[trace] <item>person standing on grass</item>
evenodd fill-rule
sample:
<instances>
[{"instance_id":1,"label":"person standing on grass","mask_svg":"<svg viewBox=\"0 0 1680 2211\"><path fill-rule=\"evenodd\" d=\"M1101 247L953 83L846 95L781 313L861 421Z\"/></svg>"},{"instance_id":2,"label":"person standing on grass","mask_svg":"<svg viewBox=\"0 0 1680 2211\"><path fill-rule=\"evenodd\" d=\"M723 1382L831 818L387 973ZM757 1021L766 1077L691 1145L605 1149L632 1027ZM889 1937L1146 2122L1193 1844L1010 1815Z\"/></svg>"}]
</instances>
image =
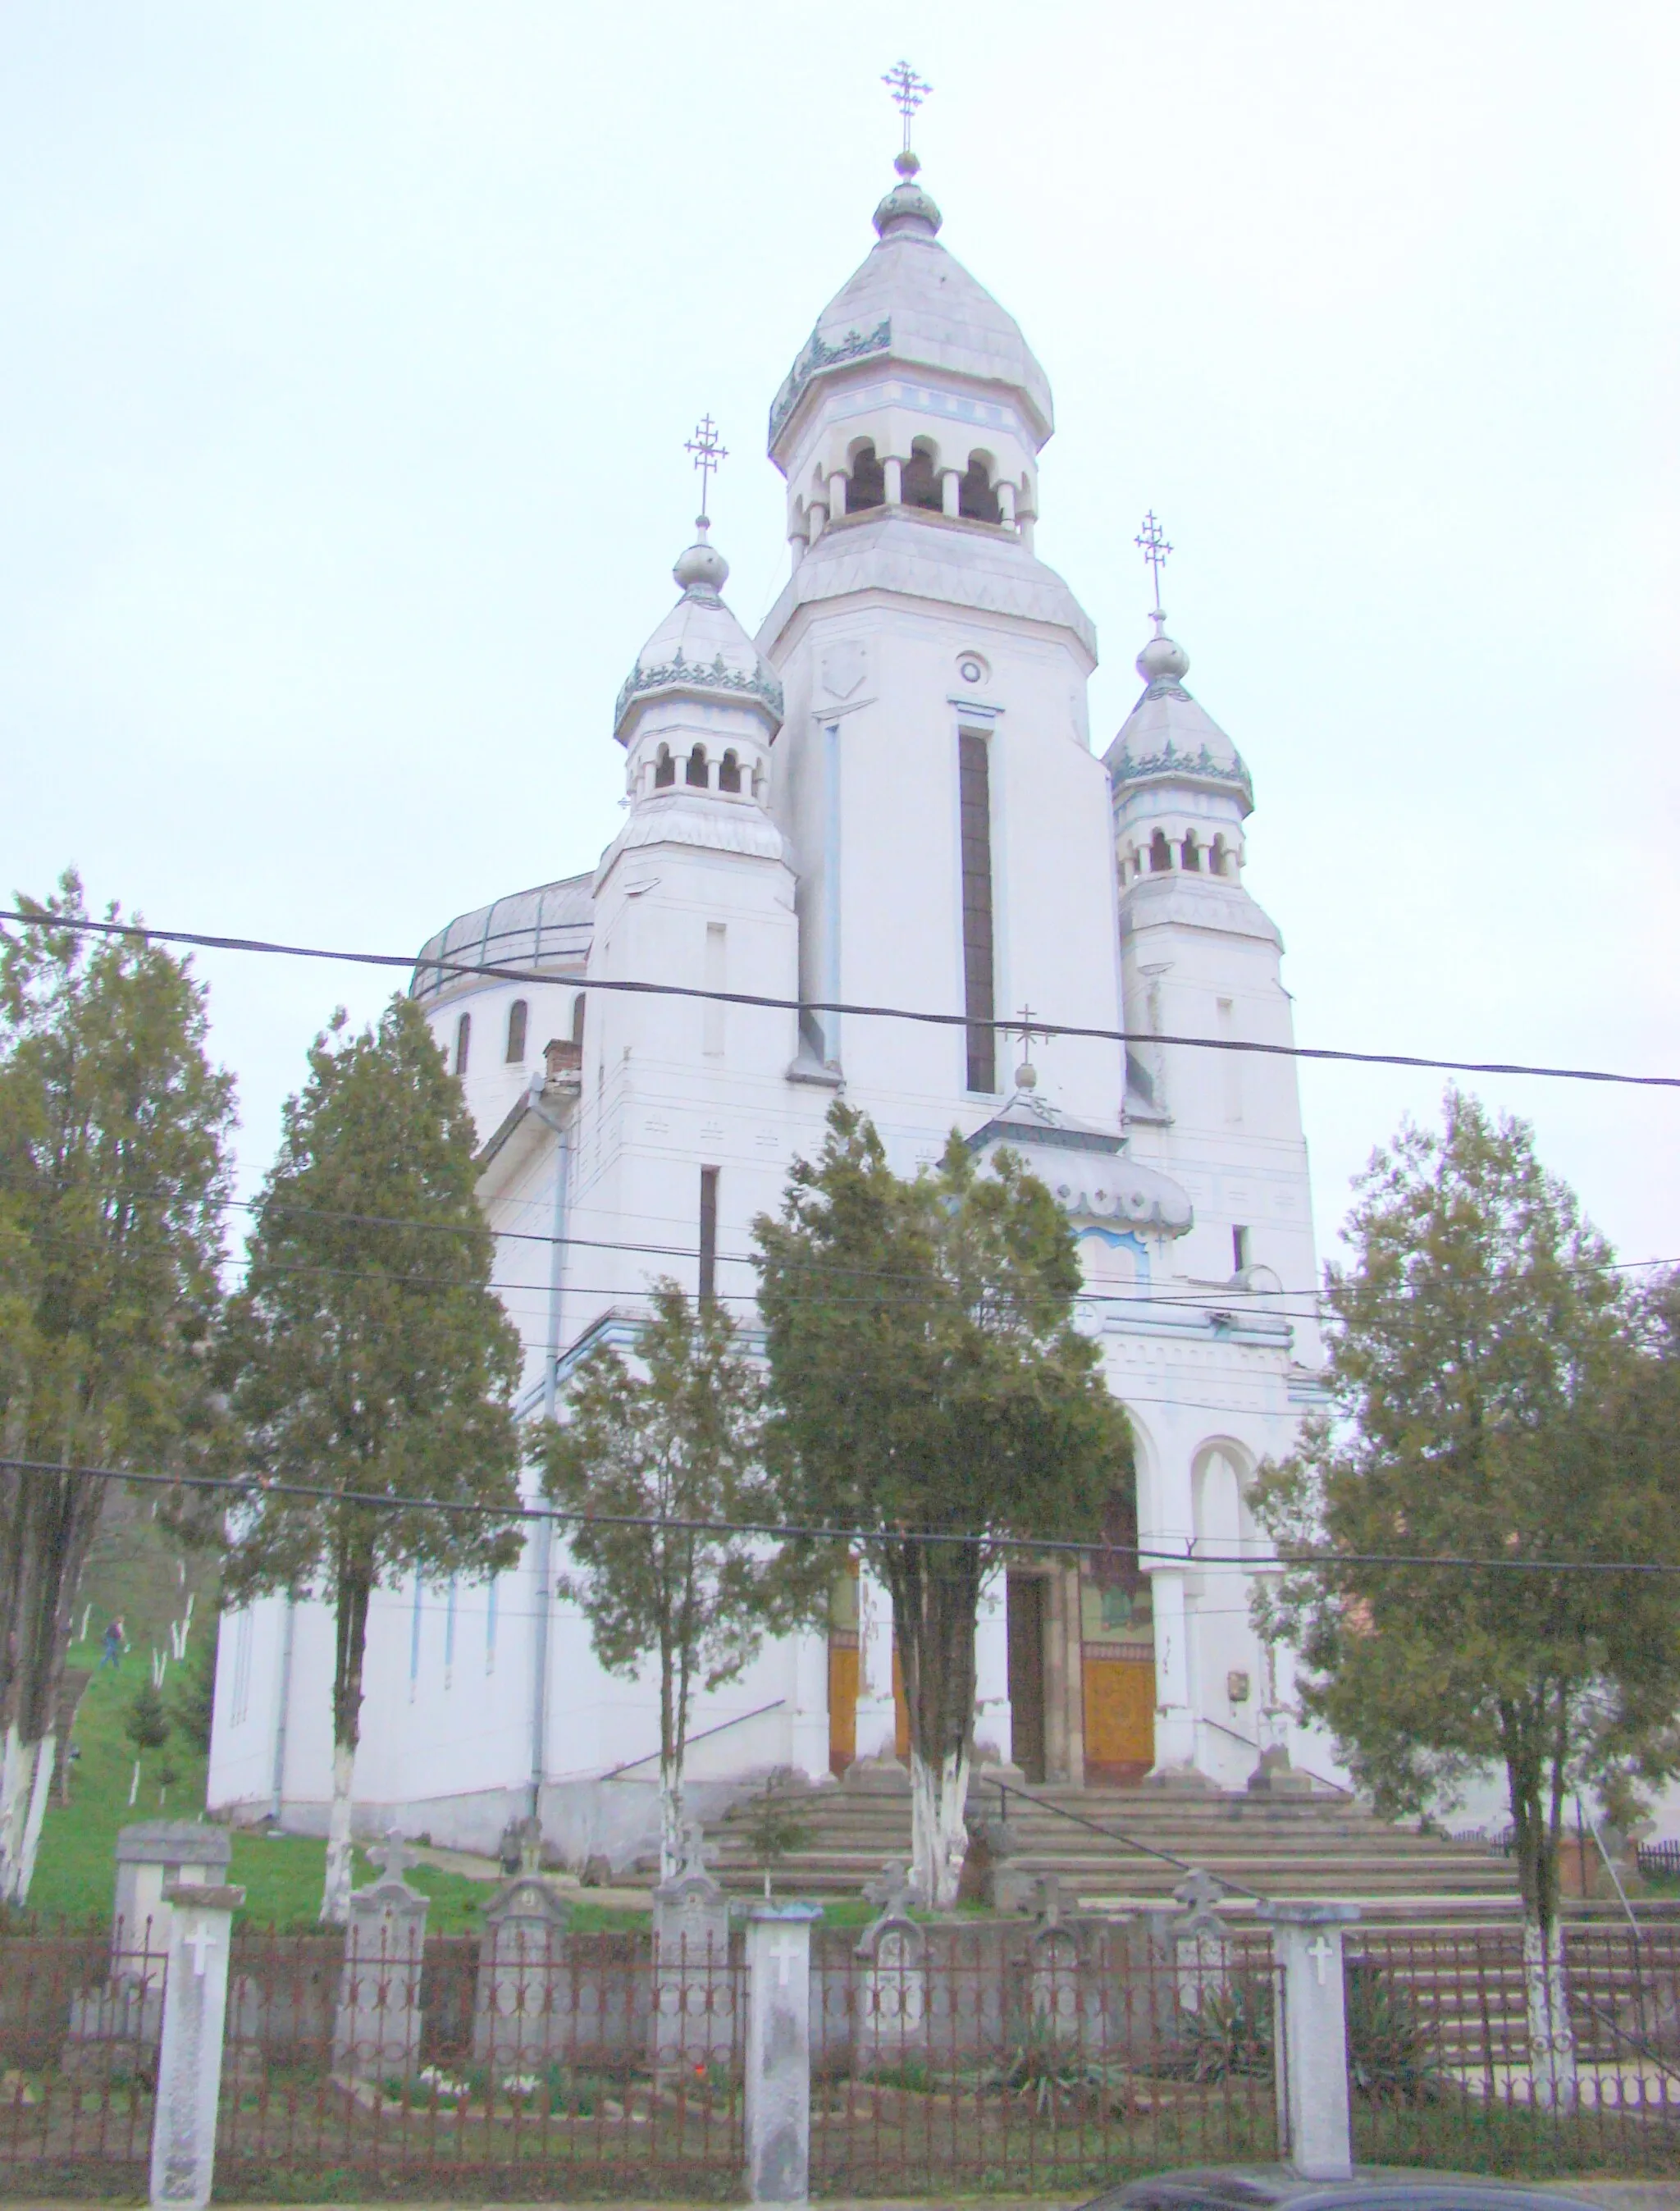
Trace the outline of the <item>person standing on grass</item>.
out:
<instances>
[{"instance_id":1,"label":"person standing on grass","mask_svg":"<svg viewBox=\"0 0 1680 2211\"><path fill-rule=\"evenodd\" d=\"M107 1625L103 1635L100 1671L108 1666L115 1669L120 1669L121 1656L127 1643L121 1618L113 1618Z\"/></svg>"}]
</instances>

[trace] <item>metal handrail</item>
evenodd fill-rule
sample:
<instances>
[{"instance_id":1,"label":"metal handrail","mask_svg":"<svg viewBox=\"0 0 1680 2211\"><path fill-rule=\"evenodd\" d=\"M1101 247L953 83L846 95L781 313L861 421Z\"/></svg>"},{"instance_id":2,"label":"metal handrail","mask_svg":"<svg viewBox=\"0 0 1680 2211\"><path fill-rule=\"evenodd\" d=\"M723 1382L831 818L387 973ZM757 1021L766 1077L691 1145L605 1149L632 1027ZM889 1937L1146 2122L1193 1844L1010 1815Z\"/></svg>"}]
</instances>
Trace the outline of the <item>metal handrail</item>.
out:
<instances>
[{"instance_id":1,"label":"metal handrail","mask_svg":"<svg viewBox=\"0 0 1680 2211\"><path fill-rule=\"evenodd\" d=\"M685 1750L693 1744L782 1707L788 1701L783 1697L744 1714L740 1714L686 1738ZM598 1778L602 1782L609 1781L659 1757L659 1750L655 1750L625 1762Z\"/></svg>"},{"instance_id":2,"label":"metal handrail","mask_svg":"<svg viewBox=\"0 0 1680 2211\"><path fill-rule=\"evenodd\" d=\"M1310 1779L1351 1800L1357 1796L1355 1791L1305 1766L1295 1766L1291 1760L1291 1770L1302 1773ZM1241 1732L1206 1715L1200 1715L1201 1723L1227 1735L1260 1754L1260 1747L1257 1741L1247 1736Z\"/></svg>"},{"instance_id":3,"label":"metal handrail","mask_svg":"<svg viewBox=\"0 0 1680 2211\"><path fill-rule=\"evenodd\" d=\"M1207 1871L1176 1854L1145 1844L1136 1838L1103 1826L1063 1806L1036 1797L1018 1785L1007 1784L990 1775L977 1777L983 1784L996 1788L1004 1800L1003 1825L1007 1823L1007 1798L1012 1794L1038 1808L1049 1812L1100 1835L1192 1874ZM1262 1902L1266 1900L1262 1893L1226 1875L1209 1875L1221 1888Z\"/></svg>"}]
</instances>

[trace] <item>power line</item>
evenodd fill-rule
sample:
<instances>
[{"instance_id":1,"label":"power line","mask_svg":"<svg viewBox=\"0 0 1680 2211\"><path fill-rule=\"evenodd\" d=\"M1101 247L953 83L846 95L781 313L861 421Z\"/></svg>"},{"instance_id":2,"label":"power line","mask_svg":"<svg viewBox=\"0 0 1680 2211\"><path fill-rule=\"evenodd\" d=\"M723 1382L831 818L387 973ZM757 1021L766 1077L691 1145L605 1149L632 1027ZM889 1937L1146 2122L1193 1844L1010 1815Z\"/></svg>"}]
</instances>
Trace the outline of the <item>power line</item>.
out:
<instances>
[{"instance_id":1,"label":"power line","mask_svg":"<svg viewBox=\"0 0 1680 2211\"><path fill-rule=\"evenodd\" d=\"M513 966L299 945L22 910L0 909L0 922L205 948L384 968L430 971L541 986L567 979L588 993L667 996L777 1011L892 1020L957 1029L983 1027L1005 1036L1019 1029L1019 1021L1002 1017L982 1021L968 1015L873 1004L794 999L644 980L567 978ZM1680 1075L1639 1075L1599 1069L1454 1059L1425 1055L1370 1051L1048 1022L1042 1026L1045 1035L1118 1043L1175 1046L1317 1062L1395 1067L1462 1074L1515 1075L1643 1087L1680 1088Z\"/></svg>"},{"instance_id":2,"label":"power line","mask_svg":"<svg viewBox=\"0 0 1680 2211\"><path fill-rule=\"evenodd\" d=\"M0 1457L0 1471L237 1493L235 1501L260 1502L264 1496L289 1496L394 1511L436 1511L505 1521L548 1521L587 1526L633 1528L674 1534L709 1534L843 1544L903 1544L966 1547L1079 1556L1127 1556L1191 1571L1206 1566L1242 1566L1260 1573L1308 1566L1332 1570L1353 1566L1534 1572L1651 1575L1680 1575L1680 1562L1546 1559L1445 1554L1365 1554L1296 1549L1261 1555L1161 1549L1140 1543L1015 1536L994 1533L807 1525L776 1522L738 1522L642 1514L613 1515L545 1505L493 1505L467 1499L412 1497L250 1476L226 1476L127 1469Z\"/></svg>"}]
</instances>

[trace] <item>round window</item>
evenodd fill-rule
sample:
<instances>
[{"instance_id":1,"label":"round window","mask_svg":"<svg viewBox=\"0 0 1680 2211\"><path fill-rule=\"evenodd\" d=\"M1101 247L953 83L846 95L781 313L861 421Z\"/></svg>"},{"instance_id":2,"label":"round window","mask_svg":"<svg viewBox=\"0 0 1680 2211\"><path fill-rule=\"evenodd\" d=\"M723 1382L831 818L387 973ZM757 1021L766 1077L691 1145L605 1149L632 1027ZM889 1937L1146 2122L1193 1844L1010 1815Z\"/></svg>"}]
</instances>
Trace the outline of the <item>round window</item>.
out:
<instances>
[{"instance_id":1,"label":"round window","mask_svg":"<svg viewBox=\"0 0 1680 2211\"><path fill-rule=\"evenodd\" d=\"M988 674L987 663L977 655L969 654L962 657L958 663L958 673L964 681L971 684L982 682Z\"/></svg>"}]
</instances>

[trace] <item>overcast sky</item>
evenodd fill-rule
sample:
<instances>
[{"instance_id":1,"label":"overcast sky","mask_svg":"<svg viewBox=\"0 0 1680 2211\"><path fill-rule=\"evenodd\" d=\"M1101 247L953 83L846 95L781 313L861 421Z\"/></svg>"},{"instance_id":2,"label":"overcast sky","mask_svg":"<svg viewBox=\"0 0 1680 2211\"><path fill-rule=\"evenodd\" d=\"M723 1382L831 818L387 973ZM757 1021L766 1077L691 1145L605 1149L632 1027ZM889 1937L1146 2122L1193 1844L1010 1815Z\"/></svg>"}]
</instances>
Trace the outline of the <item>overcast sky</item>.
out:
<instances>
[{"instance_id":1,"label":"overcast sky","mask_svg":"<svg viewBox=\"0 0 1680 2211\"><path fill-rule=\"evenodd\" d=\"M1301 1042L1678 1073L1676 445L1680 36L1671 6L1121 0L580 8L573 0L6 0L0 10L0 853L5 887L43 892L63 866L158 924L406 952L459 910L592 863L619 819L613 694L668 603L695 500L682 440L709 408L732 451L713 505L737 615L754 627L785 576L780 481L762 452L766 406L818 312L865 254L897 137L879 74L903 52L935 87L917 136L949 246L1019 319L1056 393L1037 541L1099 625L1093 730L1104 744L1133 700L1147 594L1132 536L1152 505L1175 544L1164 597L1198 695L1243 750L1256 784L1248 883L1283 929ZM1536 1122L1543 1151L1629 1258L1680 1255L1679 1094L1511 1080L1477 1087ZM371 1015L389 985L362 971L208 954L217 1051L239 1078L246 1185L266 1165L310 1035L338 1001ZM1322 1246L1332 1251L1351 1175L1404 1111L1432 1112L1441 1078L1322 1068L1302 1076Z\"/></svg>"}]
</instances>

